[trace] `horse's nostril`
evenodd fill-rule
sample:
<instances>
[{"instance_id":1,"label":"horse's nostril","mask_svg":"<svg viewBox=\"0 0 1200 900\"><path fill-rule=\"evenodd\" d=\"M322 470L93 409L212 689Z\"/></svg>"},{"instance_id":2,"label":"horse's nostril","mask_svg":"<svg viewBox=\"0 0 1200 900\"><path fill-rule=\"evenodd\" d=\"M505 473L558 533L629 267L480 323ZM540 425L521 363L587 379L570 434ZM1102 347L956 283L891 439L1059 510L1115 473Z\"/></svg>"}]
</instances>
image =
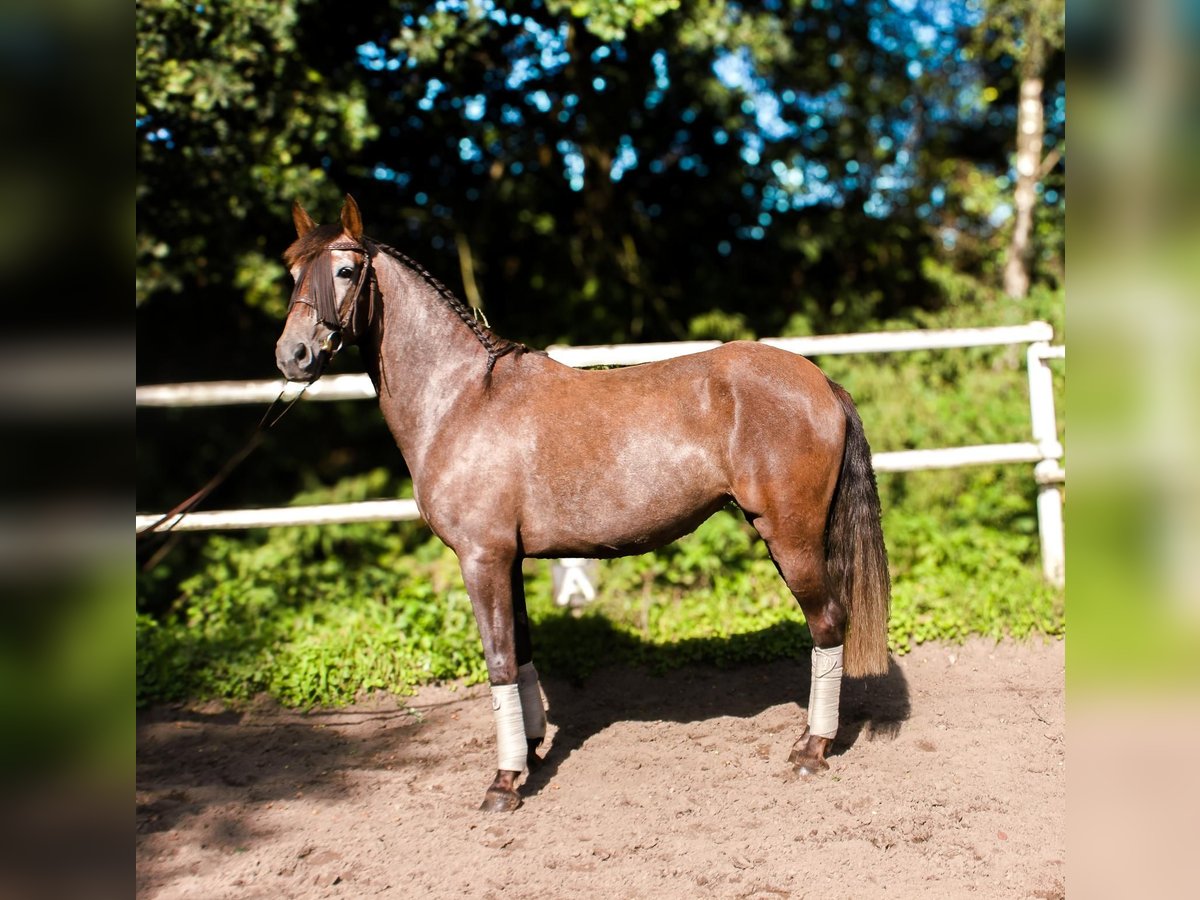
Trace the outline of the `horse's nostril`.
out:
<instances>
[{"instance_id":1,"label":"horse's nostril","mask_svg":"<svg viewBox=\"0 0 1200 900\"><path fill-rule=\"evenodd\" d=\"M295 361L303 363L307 359L309 352L306 344L301 342L297 344L293 354Z\"/></svg>"}]
</instances>

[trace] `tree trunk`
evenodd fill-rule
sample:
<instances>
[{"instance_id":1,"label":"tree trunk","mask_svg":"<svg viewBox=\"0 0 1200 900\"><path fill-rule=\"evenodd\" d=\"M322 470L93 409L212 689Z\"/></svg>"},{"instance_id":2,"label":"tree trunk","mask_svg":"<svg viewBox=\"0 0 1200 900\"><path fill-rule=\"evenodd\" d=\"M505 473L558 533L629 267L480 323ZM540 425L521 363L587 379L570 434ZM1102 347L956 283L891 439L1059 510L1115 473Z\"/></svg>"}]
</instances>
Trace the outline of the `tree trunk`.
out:
<instances>
[{"instance_id":1,"label":"tree trunk","mask_svg":"<svg viewBox=\"0 0 1200 900\"><path fill-rule=\"evenodd\" d=\"M1044 116L1042 99L1045 50L1044 40L1036 28L1027 22L1026 33L1029 44L1026 55L1022 61L1017 124L1016 161L1017 178L1014 196L1015 222L1003 273L1003 288L1010 297L1021 298L1027 295L1030 286L1033 250L1032 245L1033 216L1036 200L1036 186L1042 176L1042 149L1044 134Z\"/></svg>"}]
</instances>

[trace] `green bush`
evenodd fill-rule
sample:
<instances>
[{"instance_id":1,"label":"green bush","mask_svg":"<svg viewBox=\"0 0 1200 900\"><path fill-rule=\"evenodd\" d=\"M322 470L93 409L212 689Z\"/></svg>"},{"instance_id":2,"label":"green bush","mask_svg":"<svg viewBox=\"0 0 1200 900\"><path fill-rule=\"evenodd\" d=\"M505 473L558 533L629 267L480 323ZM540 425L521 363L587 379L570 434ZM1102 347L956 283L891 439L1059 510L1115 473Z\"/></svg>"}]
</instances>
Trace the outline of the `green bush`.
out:
<instances>
[{"instance_id":1,"label":"green bush","mask_svg":"<svg viewBox=\"0 0 1200 900\"><path fill-rule=\"evenodd\" d=\"M381 689L403 691L428 681L458 678L478 679L484 673L471 608L453 557L419 524L372 523L368 524L279 528L236 536L216 535L205 540L196 569L178 582L177 593L162 613L148 613L150 594L163 587L142 576L137 624L138 702L196 697L245 699L263 691L292 706L346 701L360 692ZM297 503L344 501L382 492L387 484L386 473L377 472L342 483L335 491L304 495Z\"/></svg>"},{"instance_id":2,"label":"green bush","mask_svg":"<svg viewBox=\"0 0 1200 900\"><path fill-rule=\"evenodd\" d=\"M288 706L341 704L373 689L407 693L420 684L449 679L484 680L486 672L469 602L453 554L417 523L284 528L204 538L193 557L139 576L137 625L137 703L213 697L241 701L264 691ZM738 512L726 509L682 540L652 554L602 563L599 600L577 615L552 605L548 563L526 562L526 587L540 669L577 680L606 663L638 664L657 670L690 663L729 665L797 656L811 644L804 620L754 532ZM894 587L889 642L899 654L927 640L1062 634L1066 625L1063 594L1042 582L1031 469L1020 465L884 475L879 480ZM875 450L1028 440L1028 396L1020 347L819 359L826 371L853 393ZM297 504L396 495L405 488L380 471L296 498ZM1049 318L1061 334L1061 295L1042 293L988 312L993 325ZM966 313L949 311L913 324L925 327L968 325Z\"/></svg>"}]
</instances>

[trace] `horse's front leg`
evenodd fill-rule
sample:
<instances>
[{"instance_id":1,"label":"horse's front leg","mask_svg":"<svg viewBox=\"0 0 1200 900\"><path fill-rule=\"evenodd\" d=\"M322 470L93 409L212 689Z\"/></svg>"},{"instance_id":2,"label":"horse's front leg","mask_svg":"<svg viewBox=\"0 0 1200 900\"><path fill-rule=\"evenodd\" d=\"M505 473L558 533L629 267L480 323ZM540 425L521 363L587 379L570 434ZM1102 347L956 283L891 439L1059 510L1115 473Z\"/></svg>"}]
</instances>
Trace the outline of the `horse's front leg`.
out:
<instances>
[{"instance_id":1,"label":"horse's front leg","mask_svg":"<svg viewBox=\"0 0 1200 900\"><path fill-rule=\"evenodd\" d=\"M547 719L537 671L533 663L533 651L529 619L527 611L521 560L517 559L513 565L510 577L513 600L516 656L518 665L518 684L528 750L527 763L530 771L540 765L541 759L535 752L544 740L547 728Z\"/></svg>"},{"instance_id":2,"label":"horse's front leg","mask_svg":"<svg viewBox=\"0 0 1200 900\"><path fill-rule=\"evenodd\" d=\"M475 551L460 554L460 565L480 634L491 687L491 697L497 733L498 764L495 779L487 791L480 810L502 812L515 810L521 803L515 784L526 765L528 750L519 688L512 572L518 564L514 554L491 551Z\"/></svg>"}]
</instances>

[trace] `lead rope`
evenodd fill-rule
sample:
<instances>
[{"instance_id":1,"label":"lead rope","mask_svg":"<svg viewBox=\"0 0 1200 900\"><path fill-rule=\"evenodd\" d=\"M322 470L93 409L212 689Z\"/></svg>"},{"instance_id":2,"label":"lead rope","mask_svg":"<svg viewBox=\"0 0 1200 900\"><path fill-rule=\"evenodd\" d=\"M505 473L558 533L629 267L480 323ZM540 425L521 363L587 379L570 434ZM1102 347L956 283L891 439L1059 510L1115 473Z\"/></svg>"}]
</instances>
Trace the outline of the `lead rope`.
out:
<instances>
[{"instance_id":1,"label":"lead rope","mask_svg":"<svg viewBox=\"0 0 1200 900\"><path fill-rule=\"evenodd\" d=\"M305 383L297 395L285 404L278 414L273 413L288 389L286 384L270 405L247 441L204 486L151 524L137 532L137 539L171 532L181 519L215 490L249 454L260 445L266 432L281 420L286 413L301 399L309 385L321 377L325 367L343 347L343 331L351 324L363 288L369 279L371 254L367 246L342 242L330 245L324 252L336 249L348 249L363 253L365 260L355 287L355 292L348 305L350 311L344 326L338 310L332 310L334 325L324 320L329 314L318 309L316 304L305 297L293 296L292 303L300 302L312 307L324 324L331 329L321 348L324 353L320 369L312 382ZM168 543L149 560L144 569L153 568L169 548ZM171 525L163 527L169 520Z\"/></svg>"},{"instance_id":2,"label":"lead rope","mask_svg":"<svg viewBox=\"0 0 1200 900\"><path fill-rule=\"evenodd\" d=\"M287 384L282 388L279 394L270 404L252 433L240 449L232 455L215 475L198 490L148 526L136 532L136 540L140 542L153 536L170 535L184 516L207 498L262 442L267 432L278 423L302 397L311 383L305 383L295 397L283 404L282 409L275 411L287 390ZM174 545L169 539L152 555L142 567L143 572L155 567Z\"/></svg>"}]
</instances>

